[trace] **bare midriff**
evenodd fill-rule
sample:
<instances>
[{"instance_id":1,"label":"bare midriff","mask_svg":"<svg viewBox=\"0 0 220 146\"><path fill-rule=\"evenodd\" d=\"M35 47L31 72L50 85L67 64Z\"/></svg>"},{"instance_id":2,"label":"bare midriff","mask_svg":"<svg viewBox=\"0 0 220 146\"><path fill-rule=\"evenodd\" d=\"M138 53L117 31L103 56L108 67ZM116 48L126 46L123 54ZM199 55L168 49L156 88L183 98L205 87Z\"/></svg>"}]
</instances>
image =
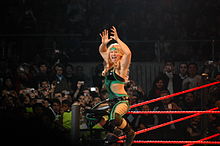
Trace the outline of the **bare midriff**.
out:
<instances>
[{"instance_id":1,"label":"bare midriff","mask_svg":"<svg viewBox=\"0 0 220 146\"><path fill-rule=\"evenodd\" d=\"M124 88L124 84L120 84L116 83L114 84L112 84L111 89L114 93L121 94L125 94L126 96L127 93Z\"/></svg>"}]
</instances>

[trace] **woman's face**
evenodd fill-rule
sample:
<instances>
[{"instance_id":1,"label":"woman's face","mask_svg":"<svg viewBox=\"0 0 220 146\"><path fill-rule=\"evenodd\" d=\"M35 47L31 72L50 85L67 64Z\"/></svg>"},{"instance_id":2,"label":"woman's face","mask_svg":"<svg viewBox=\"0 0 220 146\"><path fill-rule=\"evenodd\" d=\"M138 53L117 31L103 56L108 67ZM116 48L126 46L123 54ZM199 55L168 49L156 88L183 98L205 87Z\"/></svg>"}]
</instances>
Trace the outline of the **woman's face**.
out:
<instances>
[{"instance_id":1,"label":"woman's face","mask_svg":"<svg viewBox=\"0 0 220 146\"><path fill-rule=\"evenodd\" d=\"M150 111L150 107L147 105L143 105L142 108L143 111Z\"/></svg>"},{"instance_id":2,"label":"woman's face","mask_svg":"<svg viewBox=\"0 0 220 146\"><path fill-rule=\"evenodd\" d=\"M121 57L121 53L119 52L118 47L119 46L114 46L111 48L115 48L117 49L114 49L110 50L110 60L114 63L119 61ZM116 48L116 47L117 47L117 48Z\"/></svg>"},{"instance_id":3,"label":"woman's face","mask_svg":"<svg viewBox=\"0 0 220 146\"><path fill-rule=\"evenodd\" d=\"M192 103L194 101L194 97L192 93L187 93L185 96L185 101L188 103Z\"/></svg>"},{"instance_id":4,"label":"woman's face","mask_svg":"<svg viewBox=\"0 0 220 146\"><path fill-rule=\"evenodd\" d=\"M164 84L163 80L158 80L160 81L156 82L156 87L159 89L163 88Z\"/></svg>"}]
</instances>

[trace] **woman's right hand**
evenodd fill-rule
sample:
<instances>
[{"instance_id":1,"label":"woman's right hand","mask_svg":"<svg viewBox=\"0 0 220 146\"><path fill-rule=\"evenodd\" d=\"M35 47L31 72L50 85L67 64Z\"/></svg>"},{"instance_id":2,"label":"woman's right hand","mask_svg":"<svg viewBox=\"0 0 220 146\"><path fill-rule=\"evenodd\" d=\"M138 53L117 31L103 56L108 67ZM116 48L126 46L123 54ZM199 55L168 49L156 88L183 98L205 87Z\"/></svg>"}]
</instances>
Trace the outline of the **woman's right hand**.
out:
<instances>
[{"instance_id":1,"label":"woman's right hand","mask_svg":"<svg viewBox=\"0 0 220 146\"><path fill-rule=\"evenodd\" d=\"M101 33L100 34L102 41L102 42L105 46L111 39L109 39L108 34L108 30L104 29L105 30Z\"/></svg>"}]
</instances>

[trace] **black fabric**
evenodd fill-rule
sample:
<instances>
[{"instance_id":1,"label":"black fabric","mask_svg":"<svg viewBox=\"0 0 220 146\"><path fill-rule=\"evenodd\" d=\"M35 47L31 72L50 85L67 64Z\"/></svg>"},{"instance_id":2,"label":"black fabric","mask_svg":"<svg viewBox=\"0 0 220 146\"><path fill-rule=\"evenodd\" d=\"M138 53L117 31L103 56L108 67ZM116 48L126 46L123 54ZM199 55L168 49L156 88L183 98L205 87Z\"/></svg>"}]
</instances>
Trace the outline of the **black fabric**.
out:
<instances>
[{"instance_id":1,"label":"black fabric","mask_svg":"<svg viewBox=\"0 0 220 146\"><path fill-rule=\"evenodd\" d=\"M111 69L107 72L106 79L113 81L117 81L115 80L119 81L124 82L126 81L121 77L115 73L115 72L113 68Z\"/></svg>"},{"instance_id":2,"label":"black fabric","mask_svg":"<svg viewBox=\"0 0 220 146\"><path fill-rule=\"evenodd\" d=\"M104 141L104 145L109 145L109 146L113 144L114 143L115 143L119 140L117 136L116 135L112 133L108 133L106 136L105 140Z\"/></svg>"},{"instance_id":3,"label":"black fabric","mask_svg":"<svg viewBox=\"0 0 220 146\"><path fill-rule=\"evenodd\" d=\"M131 146L136 134L135 133L131 126L130 126L128 122L126 126L124 129L122 129L126 136L125 142L125 146Z\"/></svg>"},{"instance_id":4,"label":"black fabric","mask_svg":"<svg viewBox=\"0 0 220 146\"><path fill-rule=\"evenodd\" d=\"M115 123L115 127L116 125L117 127L121 125L123 121L123 118L121 117L122 116L117 113L115 113L115 121L114 119Z\"/></svg>"}]
</instances>

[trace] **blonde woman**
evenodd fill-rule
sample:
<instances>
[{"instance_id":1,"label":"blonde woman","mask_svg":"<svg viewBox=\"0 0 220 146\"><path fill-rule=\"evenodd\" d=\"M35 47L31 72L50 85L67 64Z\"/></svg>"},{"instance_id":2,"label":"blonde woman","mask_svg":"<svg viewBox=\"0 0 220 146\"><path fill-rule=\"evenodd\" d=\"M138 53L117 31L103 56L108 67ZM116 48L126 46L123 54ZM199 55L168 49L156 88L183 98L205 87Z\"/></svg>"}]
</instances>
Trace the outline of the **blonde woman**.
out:
<instances>
[{"instance_id":1,"label":"blonde woman","mask_svg":"<svg viewBox=\"0 0 220 146\"><path fill-rule=\"evenodd\" d=\"M111 126L116 127L123 130L123 131L126 136L126 140L125 145L130 146L135 136L135 132L132 129L128 123L122 116L128 112L129 108L129 98L124 88L125 84L128 80L128 73L131 60L131 52L127 45L122 41L119 38L115 27L113 26L110 30L106 30L106 29L100 34L102 42L100 46L99 47L99 51L106 64L103 73L102 73L105 78L105 86L109 94L110 105L111 109L109 118L107 119ZM110 37L109 39L109 35L110 33ZM110 42L115 42L113 43Z\"/></svg>"}]
</instances>

